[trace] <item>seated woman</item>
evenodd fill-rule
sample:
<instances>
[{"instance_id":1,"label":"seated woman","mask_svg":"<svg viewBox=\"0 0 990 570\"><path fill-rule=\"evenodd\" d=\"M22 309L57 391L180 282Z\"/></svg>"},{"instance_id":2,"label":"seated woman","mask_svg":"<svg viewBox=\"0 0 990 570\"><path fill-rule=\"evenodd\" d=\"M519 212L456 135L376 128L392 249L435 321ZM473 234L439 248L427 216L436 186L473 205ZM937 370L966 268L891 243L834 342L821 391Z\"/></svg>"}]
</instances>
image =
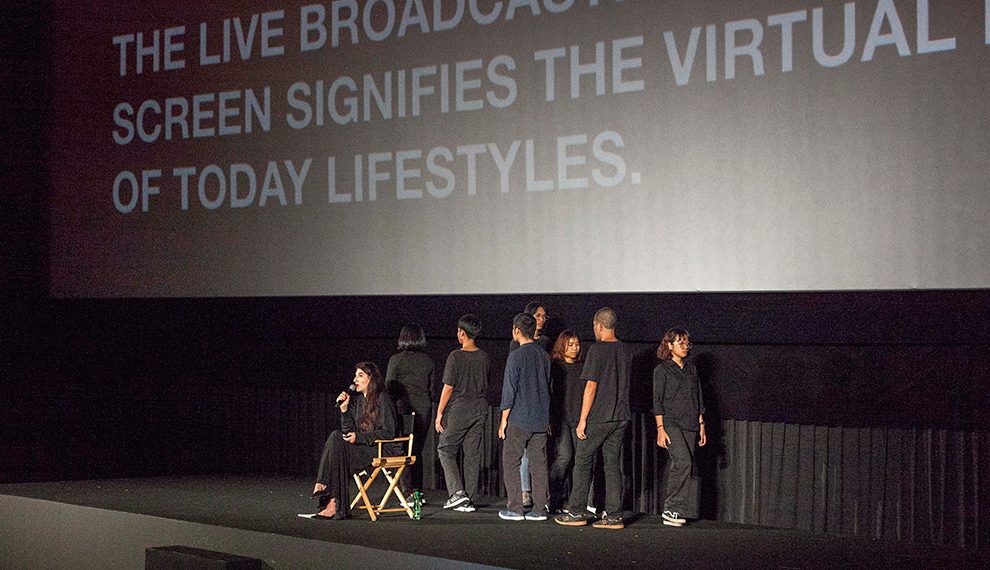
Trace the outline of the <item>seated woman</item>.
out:
<instances>
[{"instance_id":1,"label":"seated woman","mask_svg":"<svg viewBox=\"0 0 990 570\"><path fill-rule=\"evenodd\" d=\"M345 390L337 398L341 416L341 429L333 432L328 438L324 447L312 496L319 499L320 511L314 515L300 515L309 518L329 519L347 519L350 502L350 493L354 485L353 475L367 468L377 454L376 440L393 438L397 436L397 420L393 402L387 391L379 368L372 362L361 362L356 365L354 384L358 395L352 396ZM401 455L403 451L401 442L384 445L383 453L391 455Z\"/></svg>"}]
</instances>

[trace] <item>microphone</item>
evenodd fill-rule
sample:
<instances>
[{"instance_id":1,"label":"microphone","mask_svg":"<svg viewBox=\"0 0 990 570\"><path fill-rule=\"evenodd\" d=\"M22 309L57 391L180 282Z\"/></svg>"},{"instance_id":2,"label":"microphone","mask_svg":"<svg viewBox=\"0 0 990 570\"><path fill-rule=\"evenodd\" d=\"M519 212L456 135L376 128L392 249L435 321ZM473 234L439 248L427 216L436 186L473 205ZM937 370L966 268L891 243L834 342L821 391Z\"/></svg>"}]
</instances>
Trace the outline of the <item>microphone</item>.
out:
<instances>
[{"instance_id":1,"label":"microphone","mask_svg":"<svg viewBox=\"0 0 990 570\"><path fill-rule=\"evenodd\" d=\"M347 389L348 392L355 392L357 388L355 384L351 383ZM344 402L343 398L338 398L335 404L338 408L342 407L342 406Z\"/></svg>"}]
</instances>

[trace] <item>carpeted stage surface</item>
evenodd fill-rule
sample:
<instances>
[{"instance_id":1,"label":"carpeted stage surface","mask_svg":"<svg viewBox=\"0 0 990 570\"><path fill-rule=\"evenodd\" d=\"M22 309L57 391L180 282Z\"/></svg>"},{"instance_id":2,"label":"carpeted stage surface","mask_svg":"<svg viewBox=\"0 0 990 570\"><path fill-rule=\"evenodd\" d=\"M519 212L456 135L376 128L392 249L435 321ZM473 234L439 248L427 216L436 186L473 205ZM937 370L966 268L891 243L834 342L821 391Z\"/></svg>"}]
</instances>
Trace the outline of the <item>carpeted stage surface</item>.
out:
<instances>
[{"instance_id":1,"label":"carpeted stage surface","mask_svg":"<svg viewBox=\"0 0 990 570\"><path fill-rule=\"evenodd\" d=\"M375 524L361 511L345 522L300 519L296 513L313 511L314 502L308 499L312 483L306 480L281 478L187 477L17 484L0 485L0 494L25 497L330 542L353 544L455 560L515 568L661 567L678 568L808 568L831 567L981 567L990 553L983 550L879 542L849 537L703 521L681 528L665 527L658 516L644 516L628 521L625 531L562 527L552 522L506 522L496 516L502 503L493 498L481 501L477 513L446 512L439 506L446 497L441 493L430 493L420 521L412 521L402 514L387 514Z\"/></svg>"}]
</instances>

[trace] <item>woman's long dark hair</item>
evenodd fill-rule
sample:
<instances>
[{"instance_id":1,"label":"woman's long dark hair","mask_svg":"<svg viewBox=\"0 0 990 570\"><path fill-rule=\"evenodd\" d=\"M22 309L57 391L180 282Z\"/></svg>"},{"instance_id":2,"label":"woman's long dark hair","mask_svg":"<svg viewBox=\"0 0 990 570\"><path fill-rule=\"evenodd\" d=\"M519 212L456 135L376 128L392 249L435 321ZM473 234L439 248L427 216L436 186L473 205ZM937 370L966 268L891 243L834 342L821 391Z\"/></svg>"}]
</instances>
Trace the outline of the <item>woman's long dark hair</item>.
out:
<instances>
[{"instance_id":1,"label":"woman's long dark hair","mask_svg":"<svg viewBox=\"0 0 990 570\"><path fill-rule=\"evenodd\" d=\"M379 398L381 393L385 391L384 381L382 375L378 366L372 362L360 362L355 367L366 373L370 379L362 414L358 421L358 427L363 432L367 432L372 430L378 418L379 412Z\"/></svg>"}]
</instances>

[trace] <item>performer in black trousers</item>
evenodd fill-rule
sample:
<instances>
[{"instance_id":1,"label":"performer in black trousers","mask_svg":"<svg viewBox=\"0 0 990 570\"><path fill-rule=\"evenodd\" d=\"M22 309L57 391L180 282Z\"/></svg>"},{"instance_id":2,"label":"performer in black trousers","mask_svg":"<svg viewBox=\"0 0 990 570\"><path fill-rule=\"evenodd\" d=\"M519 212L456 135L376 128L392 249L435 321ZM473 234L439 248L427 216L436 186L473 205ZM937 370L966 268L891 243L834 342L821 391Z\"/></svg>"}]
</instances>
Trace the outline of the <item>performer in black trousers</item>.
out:
<instances>
[{"instance_id":1,"label":"performer in black trousers","mask_svg":"<svg viewBox=\"0 0 990 570\"><path fill-rule=\"evenodd\" d=\"M581 413L575 432L578 439L575 451L575 465L573 471L573 484L566 511L554 518L557 523L569 526L587 525L587 517L581 514L586 505L595 453L601 448L604 463L606 494L605 510L592 526L596 528L624 529L624 522L620 514L623 490L621 451L630 424L629 395L632 355L627 346L616 338L615 331L617 320L615 312L607 306L596 313L593 322L597 342L589 348L581 376L585 383Z\"/></svg>"},{"instance_id":2,"label":"performer in black trousers","mask_svg":"<svg viewBox=\"0 0 990 570\"><path fill-rule=\"evenodd\" d=\"M427 345L425 334L419 324L407 324L402 327L398 340L399 352L391 357L388 363L385 379L385 383L395 403L399 414L415 413L413 429L413 454L419 458L403 475L403 488L409 492L423 489L423 466L425 462L422 454L430 428L435 379L433 360L425 353Z\"/></svg>"},{"instance_id":3,"label":"performer in black trousers","mask_svg":"<svg viewBox=\"0 0 990 570\"><path fill-rule=\"evenodd\" d=\"M574 455L576 437L575 432L580 417L584 386L581 376L583 364L580 357L581 347L580 339L574 330L568 329L560 333L553 347L551 355L551 435L549 479L550 491L549 505L552 512L556 513L563 509L567 497L569 476Z\"/></svg>"},{"instance_id":4,"label":"performer in black trousers","mask_svg":"<svg viewBox=\"0 0 990 570\"><path fill-rule=\"evenodd\" d=\"M547 457L546 453L547 433L550 421L550 359L546 352L532 340L537 321L530 315L522 313L514 318L512 332L513 338L519 343L519 347L509 354L505 368L501 405L501 416L499 436L504 441L502 457L503 477L507 495L507 507L498 514L504 520L527 520L542 521L547 519L546 508L548 496ZM529 454L532 479L532 511L525 512L520 479L517 474L524 451Z\"/></svg>"},{"instance_id":5,"label":"performer in black trousers","mask_svg":"<svg viewBox=\"0 0 990 570\"><path fill-rule=\"evenodd\" d=\"M443 376L443 386L434 427L439 434L437 451L445 476L447 490L450 495L443 507L464 512L476 511L472 501L477 492L481 466L482 440L485 422L489 410L487 393L490 377L490 361L486 352L476 346L475 340L481 329L481 322L475 315L467 314L458 321L457 337L462 347L449 353ZM459 448L463 450L463 479L457 458Z\"/></svg>"},{"instance_id":6,"label":"performer in black trousers","mask_svg":"<svg viewBox=\"0 0 990 570\"><path fill-rule=\"evenodd\" d=\"M680 328L672 328L665 333L657 352L662 362L655 368L653 378L654 410L657 427L657 445L668 450L667 490L662 516L664 525L679 527L698 516L698 482L694 474L694 459L695 445L704 446L706 441L703 398L697 371L693 364L685 361L691 346L688 332Z\"/></svg>"}]
</instances>

